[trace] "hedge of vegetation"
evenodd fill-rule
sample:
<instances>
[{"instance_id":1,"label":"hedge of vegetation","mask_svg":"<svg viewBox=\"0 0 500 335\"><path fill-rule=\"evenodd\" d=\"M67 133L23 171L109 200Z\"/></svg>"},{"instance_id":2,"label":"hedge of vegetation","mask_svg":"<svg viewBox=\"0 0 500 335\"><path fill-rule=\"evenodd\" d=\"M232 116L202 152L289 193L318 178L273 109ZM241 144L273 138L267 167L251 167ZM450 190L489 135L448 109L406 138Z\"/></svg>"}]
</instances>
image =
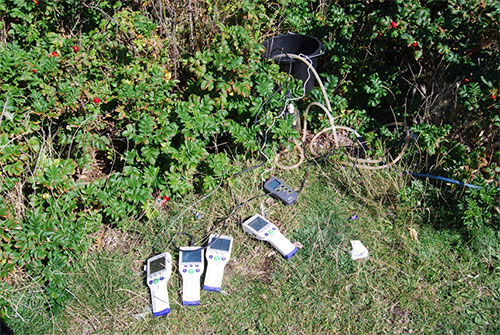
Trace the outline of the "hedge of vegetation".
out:
<instances>
[{"instance_id":1,"label":"hedge of vegetation","mask_svg":"<svg viewBox=\"0 0 500 335\"><path fill-rule=\"evenodd\" d=\"M436 220L450 220L469 229L497 229L500 221L496 189L500 175L499 57L499 29L500 3L493 1L335 1L228 1L206 0L141 2L135 1L0 0L0 172L2 240L0 263L0 277L7 280L12 272L24 272L45 285L54 305L66 301L62 274L92 243L91 235L104 223L125 230L132 220L151 218L154 192L171 197L212 189L220 177L236 171L230 155L258 155L264 131L273 123L273 118L262 118L254 122L260 106L275 90L279 92L264 108L277 116L281 111L285 89L278 89L286 82L293 97L301 96L301 84L280 73L277 65L261 58L263 39L289 31L314 35L326 46L319 67L340 124L356 128L376 147L371 129L377 128L389 138L391 132L380 126L395 119L406 122L415 136L406 158L414 171L424 171L477 184L482 190L446 189L436 197ZM269 130L265 153L270 156L292 136L298 136L289 118L281 119ZM298 104L300 109L312 100L323 100L317 88ZM312 117L313 131L326 126L326 119ZM456 199L450 208L438 204L444 199Z\"/></svg>"}]
</instances>

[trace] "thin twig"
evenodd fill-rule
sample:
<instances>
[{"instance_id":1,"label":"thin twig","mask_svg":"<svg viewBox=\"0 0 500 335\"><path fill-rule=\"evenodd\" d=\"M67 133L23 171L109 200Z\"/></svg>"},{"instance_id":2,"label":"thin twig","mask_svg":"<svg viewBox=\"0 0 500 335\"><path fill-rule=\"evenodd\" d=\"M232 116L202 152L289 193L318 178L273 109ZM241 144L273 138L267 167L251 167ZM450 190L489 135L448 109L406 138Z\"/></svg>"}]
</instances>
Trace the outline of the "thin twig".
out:
<instances>
[{"instance_id":1,"label":"thin twig","mask_svg":"<svg viewBox=\"0 0 500 335\"><path fill-rule=\"evenodd\" d=\"M9 99L7 96L2 112L0 116L0 125L1 127L3 117L7 110L7 106Z\"/></svg>"}]
</instances>

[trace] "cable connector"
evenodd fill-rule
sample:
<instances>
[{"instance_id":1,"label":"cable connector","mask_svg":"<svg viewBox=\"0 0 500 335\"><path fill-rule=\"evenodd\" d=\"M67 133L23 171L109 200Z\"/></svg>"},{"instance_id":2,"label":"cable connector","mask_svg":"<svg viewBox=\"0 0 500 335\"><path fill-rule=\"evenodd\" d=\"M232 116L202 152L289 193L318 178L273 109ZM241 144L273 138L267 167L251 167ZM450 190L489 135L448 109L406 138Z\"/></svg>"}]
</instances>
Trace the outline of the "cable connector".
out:
<instances>
[{"instance_id":1,"label":"cable connector","mask_svg":"<svg viewBox=\"0 0 500 335\"><path fill-rule=\"evenodd\" d=\"M260 206L261 208L261 214L263 217L267 217L267 212L266 208L264 204L264 202L261 202Z\"/></svg>"}]
</instances>

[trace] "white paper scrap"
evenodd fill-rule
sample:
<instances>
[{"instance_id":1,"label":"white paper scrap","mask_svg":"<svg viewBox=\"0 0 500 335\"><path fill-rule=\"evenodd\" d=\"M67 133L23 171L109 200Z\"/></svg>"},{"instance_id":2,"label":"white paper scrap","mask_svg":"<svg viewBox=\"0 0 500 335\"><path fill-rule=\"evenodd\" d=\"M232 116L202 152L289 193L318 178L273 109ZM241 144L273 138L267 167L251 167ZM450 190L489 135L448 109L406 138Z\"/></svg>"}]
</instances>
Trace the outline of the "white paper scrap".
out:
<instances>
[{"instance_id":1,"label":"white paper scrap","mask_svg":"<svg viewBox=\"0 0 500 335\"><path fill-rule=\"evenodd\" d=\"M351 250L352 259L355 260L361 259L365 258L369 256L369 253L366 247L358 240L351 240L350 242L352 246L352 252Z\"/></svg>"}]
</instances>

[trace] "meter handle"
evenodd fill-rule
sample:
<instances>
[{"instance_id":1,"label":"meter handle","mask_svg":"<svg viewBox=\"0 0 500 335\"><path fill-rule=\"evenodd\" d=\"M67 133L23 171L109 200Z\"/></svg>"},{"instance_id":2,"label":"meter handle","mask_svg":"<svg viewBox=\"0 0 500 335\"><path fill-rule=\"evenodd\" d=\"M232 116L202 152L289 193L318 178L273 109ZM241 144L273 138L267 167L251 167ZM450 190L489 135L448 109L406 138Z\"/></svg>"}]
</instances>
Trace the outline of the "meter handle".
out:
<instances>
[{"instance_id":1,"label":"meter handle","mask_svg":"<svg viewBox=\"0 0 500 335\"><path fill-rule=\"evenodd\" d=\"M182 290L183 294L182 297L183 301L182 304L190 306L199 305L200 303L200 275L190 274L185 274L183 277L183 285Z\"/></svg>"},{"instance_id":2,"label":"meter handle","mask_svg":"<svg viewBox=\"0 0 500 335\"><path fill-rule=\"evenodd\" d=\"M170 312L169 298L168 295L167 283L166 281L158 285L153 289L151 287L151 296L153 315L155 317L169 314Z\"/></svg>"},{"instance_id":3,"label":"meter handle","mask_svg":"<svg viewBox=\"0 0 500 335\"><path fill-rule=\"evenodd\" d=\"M275 230L273 235L271 239L269 241L286 259L289 259L297 252L298 248L293 244L283 235L277 230Z\"/></svg>"},{"instance_id":4,"label":"meter handle","mask_svg":"<svg viewBox=\"0 0 500 335\"><path fill-rule=\"evenodd\" d=\"M221 290L224 268L226 263L221 261L210 261L207 266L207 267L203 289L207 291L213 291L218 292Z\"/></svg>"}]
</instances>

